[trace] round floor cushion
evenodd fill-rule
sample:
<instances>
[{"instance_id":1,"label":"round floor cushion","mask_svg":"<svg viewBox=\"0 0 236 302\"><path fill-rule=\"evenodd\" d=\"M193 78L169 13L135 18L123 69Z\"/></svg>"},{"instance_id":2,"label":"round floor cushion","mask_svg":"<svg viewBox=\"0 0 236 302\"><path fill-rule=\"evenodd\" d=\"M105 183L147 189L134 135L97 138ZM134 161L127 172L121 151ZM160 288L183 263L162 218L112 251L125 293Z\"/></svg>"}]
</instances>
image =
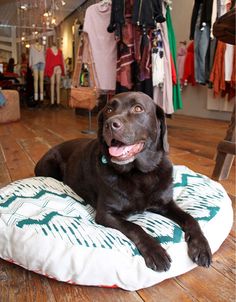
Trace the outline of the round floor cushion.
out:
<instances>
[{"instance_id":1,"label":"round floor cushion","mask_svg":"<svg viewBox=\"0 0 236 302\"><path fill-rule=\"evenodd\" d=\"M187 272L196 266L189 258L187 254L187 248L182 230L174 223L168 219L156 214L147 212L132 216L128 219L140 225L152 236L159 239L168 252L172 259L170 270L162 273L156 272L146 267L144 260L133 243L119 231L96 224L94 220L95 214L94 209L77 195L67 186L51 178L39 177L34 177L16 181L0 189L0 257L30 270L58 280L75 284L118 287L128 290L136 290L156 284L165 279ZM220 184L183 166L174 166L174 197L179 206L196 218L209 242L213 253L218 249L231 230L233 219L233 213L230 199Z\"/></svg>"}]
</instances>

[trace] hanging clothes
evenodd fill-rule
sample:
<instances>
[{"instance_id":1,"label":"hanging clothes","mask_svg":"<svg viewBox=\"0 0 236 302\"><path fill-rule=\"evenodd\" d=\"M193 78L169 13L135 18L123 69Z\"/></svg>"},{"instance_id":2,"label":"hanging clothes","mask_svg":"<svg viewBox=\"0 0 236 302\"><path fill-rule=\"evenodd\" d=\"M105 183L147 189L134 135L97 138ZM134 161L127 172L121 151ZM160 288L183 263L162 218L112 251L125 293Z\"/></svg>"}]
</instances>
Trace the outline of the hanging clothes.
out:
<instances>
[{"instance_id":1,"label":"hanging clothes","mask_svg":"<svg viewBox=\"0 0 236 302\"><path fill-rule=\"evenodd\" d=\"M112 0L112 5L110 18L110 22L107 28L107 31L110 33L114 32L118 40L121 39L122 39L122 28L125 24L125 4L130 4L125 2L124 0Z\"/></svg>"},{"instance_id":2,"label":"hanging clothes","mask_svg":"<svg viewBox=\"0 0 236 302\"><path fill-rule=\"evenodd\" d=\"M156 22L159 23L165 22L165 17L163 16L162 9L162 1L160 0L152 1L154 0L144 0L146 1L140 0L135 0L134 3L133 7L132 20L133 24L135 24L152 28L156 28L155 27Z\"/></svg>"},{"instance_id":3,"label":"hanging clothes","mask_svg":"<svg viewBox=\"0 0 236 302\"><path fill-rule=\"evenodd\" d=\"M153 44L152 51L152 72L153 86L160 86L162 87L164 83L165 72L164 65L164 56L163 41L161 33L161 29L157 29L157 30L152 32L154 37L152 40Z\"/></svg>"},{"instance_id":4,"label":"hanging clothes","mask_svg":"<svg viewBox=\"0 0 236 302\"><path fill-rule=\"evenodd\" d=\"M223 42L228 43L234 45L235 43L235 15L236 7L233 7L231 10L224 14L219 17L215 23L213 27L213 33L215 37Z\"/></svg>"},{"instance_id":5,"label":"hanging clothes","mask_svg":"<svg viewBox=\"0 0 236 302\"><path fill-rule=\"evenodd\" d=\"M167 6L166 13L166 19L168 31L168 36L170 48L170 51L174 62L174 66L177 73L176 55L176 42L175 35L172 23L171 17L170 10L169 6ZM182 109L183 108L182 97L181 95L180 84L178 80L176 85L173 85L173 102L174 110Z\"/></svg>"},{"instance_id":6,"label":"hanging clothes","mask_svg":"<svg viewBox=\"0 0 236 302\"><path fill-rule=\"evenodd\" d=\"M181 84L182 86L184 83L183 79L184 71L184 66L187 52L186 45L186 41L182 42L180 42L180 45L177 52L177 63L178 77Z\"/></svg>"},{"instance_id":7,"label":"hanging clothes","mask_svg":"<svg viewBox=\"0 0 236 302\"><path fill-rule=\"evenodd\" d=\"M194 56L195 62L194 67L195 65L195 79L197 83L205 85L206 83L207 78L206 69L206 65L208 64L206 59L207 57L207 51L209 46L210 38L210 29L208 25L205 26L205 27L201 29L197 28L195 29L194 40Z\"/></svg>"},{"instance_id":8,"label":"hanging clothes","mask_svg":"<svg viewBox=\"0 0 236 302\"><path fill-rule=\"evenodd\" d=\"M210 78L210 80L213 84L213 91L214 97L219 97L219 96L223 97L228 94L228 100L232 99L235 95L235 72L236 74L235 65L235 56L236 54L235 50L235 46L233 46L233 49L231 65L229 69L227 69L226 64L230 62L225 61L226 44L220 41L219 40L216 52L215 59L213 67ZM228 73L226 76L226 69Z\"/></svg>"},{"instance_id":9,"label":"hanging clothes","mask_svg":"<svg viewBox=\"0 0 236 302\"><path fill-rule=\"evenodd\" d=\"M206 71L206 66L209 65L207 54L208 49L210 41L211 26L212 14L213 0L195 0L192 13L190 31L190 40L194 40L194 53L195 65L194 63L195 69L195 80L199 83L205 85L207 81L208 73Z\"/></svg>"},{"instance_id":10,"label":"hanging clothes","mask_svg":"<svg viewBox=\"0 0 236 302\"><path fill-rule=\"evenodd\" d=\"M194 39L195 29L197 28L201 29L202 27L203 26L208 25L209 28L211 28L211 22L212 12L213 0L195 0L192 12L190 30L190 40L192 40ZM199 18L199 22L197 23L198 18Z\"/></svg>"},{"instance_id":11,"label":"hanging clothes","mask_svg":"<svg viewBox=\"0 0 236 302\"><path fill-rule=\"evenodd\" d=\"M116 23L111 23L116 21L116 9L113 7L116 7L118 1L112 2L112 13L111 20L112 20L109 26L116 29L116 34L118 40L117 45L117 60L116 89L116 93L132 90L134 85L133 72L133 64L135 60L134 51L134 34L132 20L132 1L125 0L125 9L122 21L124 17L124 22L117 21ZM123 7L122 12L123 14Z\"/></svg>"},{"instance_id":12,"label":"hanging clothes","mask_svg":"<svg viewBox=\"0 0 236 302\"><path fill-rule=\"evenodd\" d=\"M164 23L158 24L158 27L161 31L161 35L163 43L164 73L165 71L163 86L157 86L153 87L153 98L154 102L162 108L166 114L170 114L170 115L174 113L173 100L173 83L172 79L171 56L168 35L167 22L162 22ZM166 8L163 3L163 11L164 17L166 14Z\"/></svg>"},{"instance_id":13,"label":"hanging clothes","mask_svg":"<svg viewBox=\"0 0 236 302\"><path fill-rule=\"evenodd\" d=\"M118 1L114 1L112 4L112 14L116 14L116 8L118 9L118 13L124 12L124 24L118 20L116 15L111 16L111 21L108 30L115 29L117 37L117 80L116 91L117 93L131 90L141 91L152 97L153 93L152 84L151 67L151 56L150 39L152 23L143 23L139 27L133 14L134 0L125 0L123 5ZM147 20L147 16L145 15L146 9L142 13L142 21ZM147 2L142 1L142 4L146 6Z\"/></svg>"},{"instance_id":14,"label":"hanging clothes","mask_svg":"<svg viewBox=\"0 0 236 302\"><path fill-rule=\"evenodd\" d=\"M233 46L233 60L232 64L231 75L228 82L225 81L225 58L226 44L223 42L219 41L217 47L213 68L210 76L210 80L213 84L213 91L214 97L218 97L220 96L224 97L227 93L229 100L235 96L235 72L236 74L235 65L235 57L236 53L235 50L235 46Z\"/></svg>"},{"instance_id":15,"label":"hanging clothes","mask_svg":"<svg viewBox=\"0 0 236 302\"><path fill-rule=\"evenodd\" d=\"M86 9L84 24L83 29L88 35L93 57L97 78L96 86L102 90L115 90L116 84L116 70L117 50L115 37L114 33L110 33L106 30L109 24L111 12L111 7L108 3L103 5L101 2L90 6Z\"/></svg>"},{"instance_id":16,"label":"hanging clothes","mask_svg":"<svg viewBox=\"0 0 236 302\"><path fill-rule=\"evenodd\" d=\"M227 44L223 42L226 36L228 36L230 42L235 44L235 39L232 39L232 35L235 34L235 8L232 8L228 13L225 11L229 10L229 4L232 4L228 1L224 1L224 5L222 7L222 1L218 1L218 8L219 10L218 15L220 16L213 26L213 31L216 35L216 37L220 37L220 41L218 41L214 62L210 77L210 81L213 83L213 91L214 97L223 96L228 95L228 99L231 99L235 94L235 83L233 79L235 76L235 45ZM222 35L222 29L221 25L223 22L224 35ZM219 15L223 12L223 16ZM229 29L225 31L226 27Z\"/></svg>"},{"instance_id":17,"label":"hanging clothes","mask_svg":"<svg viewBox=\"0 0 236 302\"><path fill-rule=\"evenodd\" d=\"M196 82L195 83L194 70L194 43L195 42L191 41L187 48L187 52L184 65L183 82L184 85L192 84L194 86Z\"/></svg>"},{"instance_id":18,"label":"hanging clothes","mask_svg":"<svg viewBox=\"0 0 236 302\"><path fill-rule=\"evenodd\" d=\"M223 43L228 42L235 45L235 16L231 15L231 13L235 12L235 8L233 8L235 5L235 1L225 0L217 0L217 19L213 25L213 33L217 42L216 51L213 66L211 70L210 77L210 83L209 83L213 93L209 94L207 101L207 108L211 110L228 111L228 112L232 111L233 103L228 101L233 99L235 95L235 46ZM231 12L226 13L232 8Z\"/></svg>"},{"instance_id":19,"label":"hanging clothes","mask_svg":"<svg viewBox=\"0 0 236 302\"><path fill-rule=\"evenodd\" d=\"M173 27L170 14L169 3L167 4L162 0L113 0L112 5L110 23L107 29L110 32L114 32L117 40L117 64L116 87L116 93L133 90L137 91L141 91L153 98L155 103L159 104L167 114L171 114L176 110L182 108L182 100L180 92L180 84L178 80L175 38ZM152 45L153 33L155 33L157 21L160 28L160 36L162 36L162 46L158 45L158 55L152 49ZM163 52L163 56L159 55Z\"/></svg>"},{"instance_id":20,"label":"hanging clothes","mask_svg":"<svg viewBox=\"0 0 236 302\"><path fill-rule=\"evenodd\" d=\"M225 54L224 56L225 74L225 81L229 81L230 83L233 70L233 66L234 52L234 46L230 44L226 44Z\"/></svg>"},{"instance_id":21,"label":"hanging clothes","mask_svg":"<svg viewBox=\"0 0 236 302\"><path fill-rule=\"evenodd\" d=\"M177 77L177 71L175 65L174 59L173 58L171 53L170 57L171 69L172 81L173 85L177 85L178 82Z\"/></svg>"}]
</instances>

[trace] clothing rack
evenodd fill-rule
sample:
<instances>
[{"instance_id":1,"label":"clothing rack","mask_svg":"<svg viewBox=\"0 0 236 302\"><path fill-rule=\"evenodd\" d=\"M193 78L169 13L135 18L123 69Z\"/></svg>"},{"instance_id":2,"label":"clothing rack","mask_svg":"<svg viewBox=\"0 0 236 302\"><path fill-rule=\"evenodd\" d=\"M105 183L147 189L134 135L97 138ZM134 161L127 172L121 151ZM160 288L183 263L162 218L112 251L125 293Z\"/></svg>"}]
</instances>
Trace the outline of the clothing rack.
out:
<instances>
[{"instance_id":1,"label":"clothing rack","mask_svg":"<svg viewBox=\"0 0 236 302\"><path fill-rule=\"evenodd\" d=\"M99 110L103 108L105 105L105 104L109 99L111 97L114 95L115 95L115 91L111 90L101 90L100 93L100 98L98 98L102 101L98 103L98 108ZM95 134L96 132L96 130L93 130L92 127L92 114L90 109L88 112L88 129L82 130L81 133L86 134ZM106 98L105 102L102 102L105 100L101 98L103 97L101 96L105 96ZM99 108L100 107L102 108Z\"/></svg>"},{"instance_id":2,"label":"clothing rack","mask_svg":"<svg viewBox=\"0 0 236 302\"><path fill-rule=\"evenodd\" d=\"M93 130L92 127L92 123L91 110L88 110L88 129L82 130L81 129L81 133L86 134L95 134L96 132L96 130Z\"/></svg>"}]
</instances>

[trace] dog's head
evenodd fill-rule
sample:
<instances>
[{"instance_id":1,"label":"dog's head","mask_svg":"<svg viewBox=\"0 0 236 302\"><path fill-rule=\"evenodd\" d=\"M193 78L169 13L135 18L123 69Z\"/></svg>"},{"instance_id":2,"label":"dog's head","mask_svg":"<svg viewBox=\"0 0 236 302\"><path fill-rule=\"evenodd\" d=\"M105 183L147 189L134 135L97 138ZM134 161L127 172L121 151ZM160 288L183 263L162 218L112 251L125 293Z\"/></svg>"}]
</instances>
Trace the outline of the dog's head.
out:
<instances>
[{"instance_id":1,"label":"dog's head","mask_svg":"<svg viewBox=\"0 0 236 302\"><path fill-rule=\"evenodd\" d=\"M165 121L165 115L162 109L154 103L152 99L146 94L139 92L128 92L118 94L109 100L99 114L98 138L102 147L102 151L108 162L121 172L126 172L135 167L143 172L149 172L156 168L160 160L164 153L168 152L167 133Z\"/></svg>"}]
</instances>

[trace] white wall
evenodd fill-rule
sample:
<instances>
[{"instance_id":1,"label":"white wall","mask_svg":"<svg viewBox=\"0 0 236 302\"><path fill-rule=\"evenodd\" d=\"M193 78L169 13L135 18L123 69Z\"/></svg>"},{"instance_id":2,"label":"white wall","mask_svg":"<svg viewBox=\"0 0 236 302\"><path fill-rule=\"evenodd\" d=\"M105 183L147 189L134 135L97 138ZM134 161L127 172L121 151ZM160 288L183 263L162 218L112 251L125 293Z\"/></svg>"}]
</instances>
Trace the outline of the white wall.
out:
<instances>
[{"instance_id":1,"label":"white wall","mask_svg":"<svg viewBox=\"0 0 236 302\"><path fill-rule=\"evenodd\" d=\"M207 110L207 104L208 88L205 86L198 85L194 86L189 86L183 89L182 95L183 101L183 109L176 112L178 114L182 114L186 115L202 117L206 118L226 120L230 120L231 114L230 112L223 112L217 111ZM185 40L189 43L189 39L190 25L191 17L194 0L173 0L171 15L176 37L177 49L179 41Z\"/></svg>"},{"instance_id":2,"label":"white wall","mask_svg":"<svg viewBox=\"0 0 236 302\"><path fill-rule=\"evenodd\" d=\"M73 46L72 48L73 41L72 26L74 22L75 21L71 18L68 18L66 21L61 23L60 27L60 31L61 35L60 34L61 42L61 47L63 54L64 58L71 57L72 59L73 53Z\"/></svg>"}]
</instances>

